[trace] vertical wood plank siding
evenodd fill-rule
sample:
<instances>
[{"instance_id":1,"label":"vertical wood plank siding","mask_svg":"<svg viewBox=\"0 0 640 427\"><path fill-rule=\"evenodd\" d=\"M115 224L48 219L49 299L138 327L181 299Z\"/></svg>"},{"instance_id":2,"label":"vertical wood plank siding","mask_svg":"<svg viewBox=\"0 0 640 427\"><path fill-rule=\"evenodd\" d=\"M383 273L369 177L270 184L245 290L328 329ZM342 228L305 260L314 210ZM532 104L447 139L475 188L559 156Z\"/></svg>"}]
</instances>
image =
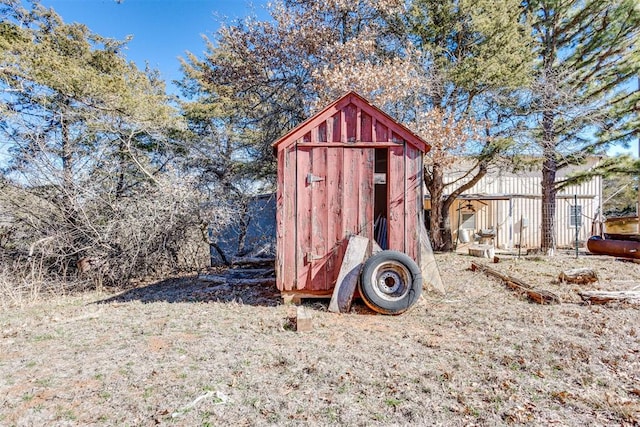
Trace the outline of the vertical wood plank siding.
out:
<instances>
[{"instance_id":1,"label":"vertical wood plank siding","mask_svg":"<svg viewBox=\"0 0 640 427\"><path fill-rule=\"evenodd\" d=\"M361 129L358 141L373 141L372 136L372 117L362 111L361 116Z\"/></svg>"},{"instance_id":2,"label":"vertical wood plank siding","mask_svg":"<svg viewBox=\"0 0 640 427\"><path fill-rule=\"evenodd\" d=\"M327 151L327 206L326 212L327 220L327 230L328 246L327 251L329 255L326 265L327 288L329 289L333 287L339 273L343 257L346 250L346 242L343 242L344 234L344 215L343 211L345 190L344 189L344 149L341 147L336 147Z\"/></svg>"},{"instance_id":3,"label":"vertical wood plank siding","mask_svg":"<svg viewBox=\"0 0 640 427\"><path fill-rule=\"evenodd\" d=\"M338 101L294 130L274 145L277 150L278 171L277 184L277 287L282 291L302 291L326 295L334 288L350 234L355 234L374 239L374 193L375 145L370 148L365 144L382 143L388 148L387 205L390 248L405 252L418 262L418 235L422 198L422 150L429 147L422 140L356 95L350 95Z\"/></svg>"},{"instance_id":4,"label":"vertical wood plank siding","mask_svg":"<svg viewBox=\"0 0 640 427\"><path fill-rule=\"evenodd\" d=\"M380 122L376 121L375 124L375 141L377 142L384 141L388 141L389 139L387 136L388 132L387 131L387 127L380 123Z\"/></svg>"},{"instance_id":5,"label":"vertical wood plank siding","mask_svg":"<svg viewBox=\"0 0 640 427\"><path fill-rule=\"evenodd\" d=\"M295 145L282 150L278 154L278 186L279 190L277 196L277 253L281 255L277 258L277 285L280 290L292 290L295 284L296 270L296 256L295 243L297 243L296 226L296 199L295 195L296 177L296 152ZM283 280L288 277L290 280Z\"/></svg>"},{"instance_id":6,"label":"vertical wood plank siding","mask_svg":"<svg viewBox=\"0 0 640 427\"><path fill-rule=\"evenodd\" d=\"M414 243L406 246L406 253L413 259L419 262L419 235L421 227L422 213L423 208L422 201L422 187L423 183L422 176L423 169L421 152L409 144L405 144L406 174L407 191L406 192L406 203L407 211L405 223L406 233L406 241Z\"/></svg>"},{"instance_id":7,"label":"vertical wood plank siding","mask_svg":"<svg viewBox=\"0 0 640 427\"><path fill-rule=\"evenodd\" d=\"M389 148L387 185L388 193L388 227L389 249L404 252L406 251L405 238L405 199L405 182L404 178L405 174L404 149L403 145Z\"/></svg>"},{"instance_id":8,"label":"vertical wood plank siding","mask_svg":"<svg viewBox=\"0 0 640 427\"><path fill-rule=\"evenodd\" d=\"M295 289L303 289L306 283L311 283L310 268L309 269L308 257L312 250L311 245L311 212L313 208L310 191L307 185L307 175L311 170L311 148L298 148L297 149L297 160L296 164L297 172L297 187L295 195L297 202L295 218L297 241L295 245L296 251L296 268Z\"/></svg>"},{"instance_id":9,"label":"vertical wood plank siding","mask_svg":"<svg viewBox=\"0 0 640 427\"><path fill-rule=\"evenodd\" d=\"M278 191L276 197L276 252L282 255L276 259L276 284L279 289L284 289L285 285L284 281L285 273L284 269L286 264L285 260L287 251L286 250L285 241L292 239L288 234L285 225L285 218L287 215L287 210L284 201L291 198L286 196L288 193L285 188L286 182L284 171L286 164L288 150L279 150L277 153L277 185Z\"/></svg>"},{"instance_id":10,"label":"vertical wood plank siding","mask_svg":"<svg viewBox=\"0 0 640 427\"><path fill-rule=\"evenodd\" d=\"M312 163L311 166L311 174L315 177L323 180L306 185L311 191L311 239L310 256L307 262L311 271L311 289L322 290L327 289L325 263L326 265L328 254L328 239L326 178L327 176L327 148L323 147L313 148L311 152Z\"/></svg>"}]
</instances>

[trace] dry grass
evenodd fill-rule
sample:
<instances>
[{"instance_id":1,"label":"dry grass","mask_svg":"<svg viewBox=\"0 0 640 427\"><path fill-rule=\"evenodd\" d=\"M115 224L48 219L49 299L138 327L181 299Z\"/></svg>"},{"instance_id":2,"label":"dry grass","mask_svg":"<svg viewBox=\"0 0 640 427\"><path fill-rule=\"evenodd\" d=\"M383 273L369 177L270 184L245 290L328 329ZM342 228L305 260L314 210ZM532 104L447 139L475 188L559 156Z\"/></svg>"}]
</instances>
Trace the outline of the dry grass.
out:
<instances>
[{"instance_id":1,"label":"dry grass","mask_svg":"<svg viewBox=\"0 0 640 427\"><path fill-rule=\"evenodd\" d=\"M191 425L337 424L354 425L424 424L471 425L636 425L640 423L640 312L636 305L590 306L581 303L573 286L553 283L561 269L588 265L597 271L601 280L588 289L628 289L640 283L640 266L603 257L592 257L505 261L491 266L560 295L566 303L550 306L533 305L491 278L469 271L471 258L453 254L437 255L448 296L427 295L413 311L398 317L373 315L359 304L350 315L337 315L326 312L328 301L305 302L313 316L314 331L301 334L291 330L294 307L281 305L274 290L246 286L223 292L187 277L168 280L115 295L92 293L60 297L3 310L0 316L0 425Z\"/></svg>"},{"instance_id":2,"label":"dry grass","mask_svg":"<svg viewBox=\"0 0 640 427\"><path fill-rule=\"evenodd\" d=\"M35 268L32 272L25 272L15 268L8 267L0 262L0 309L7 310L14 308L26 307L35 305L42 301L74 294L92 289L96 289L96 285L93 280L85 279L65 280L61 278L55 279L48 279Z\"/></svg>"}]
</instances>

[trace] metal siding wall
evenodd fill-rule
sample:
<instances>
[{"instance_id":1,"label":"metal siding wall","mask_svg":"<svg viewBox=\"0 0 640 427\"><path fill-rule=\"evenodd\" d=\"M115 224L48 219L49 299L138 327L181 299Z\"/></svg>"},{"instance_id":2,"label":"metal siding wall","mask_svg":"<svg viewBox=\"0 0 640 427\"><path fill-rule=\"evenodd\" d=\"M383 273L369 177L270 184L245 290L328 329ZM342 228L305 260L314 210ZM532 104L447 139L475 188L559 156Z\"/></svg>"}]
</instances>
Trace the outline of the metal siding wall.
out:
<instances>
[{"instance_id":1,"label":"metal siding wall","mask_svg":"<svg viewBox=\"0 0 640 427\"><path fill-rule=\"evenodd\" d=\"M496 236L495 243L496 247L505 249L513 247L511 231L511 218L509 215L509 200L496 200L491 202L493 212L495 212L496 223L494 226L496 230Z\"/></svg>"},{"instance_id":2,"label":"metal siding wall","mask_svg":"<svg viewBox=\"0 0 640 427\"><path fill-rule=\"evenodd\" d=\"M591 223L595 217L600 204L600 192L601 178L597 177L580 185L572 186L568 187L561 192L557 201L557 228L558 232L557 247L575 247L575 228L569 226L570 219L569 214L570 206L574 205L574 195L577 195L577 204L582 207L582 222L579 228L578 238L580 247L590 237L591 229Z\"/></svg>"},{"instance_id":3,"label":"metal siding wall","mask_svg":"<svg viewBox=\"0 0 640 427\"><path fill-rule=\"evenodd\" d=\"M481 194L489 198L493 195L504 197L513 194L512 217L509 217L509 200L483 201L491 204L478 211L476 229L495 227L497 231L496 245L505 248L511 246L515 249L520 243L520 222L522 216L527 220L528 226L522 230L522 248L534 248L540 246L541 236L541 180L539 176L520 175L504 173L500 175L487 175L463 194ZM558 247L573 247L575 243L575 229L568 226L567 212L569 204L573 204L573 198L562 198L578 194L578 204L582 205L583 221L579 236L581 242L589 238L591 227L591 221L594 217L600 204L601 179L597 177L580 185L569 187L559 194L557 201L556 224L556 242ZM458 204L456 201L449 210L454 237L458 227ZM462 172L445 175L445 183L461 178ZM478 208L479 201L471 201Z\"/></svg>"},{"instance_id":4,"label":"metal siding wall","mask_svg":"<svg viewBox=\"0 0 640 427\"><path fill-rule=\"evenodd\" d=\"M541 201L538 199L522 198L514 198L514 247L522 246L522 248L532 248L540 245L541 213ZM522 222L526 223L527 227L522 227Z\"/></svg>"}]
</instances>

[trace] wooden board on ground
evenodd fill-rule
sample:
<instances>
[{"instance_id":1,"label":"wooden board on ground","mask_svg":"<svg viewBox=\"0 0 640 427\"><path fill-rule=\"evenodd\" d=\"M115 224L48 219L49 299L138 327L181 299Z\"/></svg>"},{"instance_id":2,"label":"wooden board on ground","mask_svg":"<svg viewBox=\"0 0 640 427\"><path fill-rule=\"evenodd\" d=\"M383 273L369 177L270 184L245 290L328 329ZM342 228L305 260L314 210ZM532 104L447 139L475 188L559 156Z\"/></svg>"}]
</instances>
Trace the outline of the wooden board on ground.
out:
<instances>
[{"instance_id":1,"label":"wooden board on ground","mask_svg":"<svg viewBox=\"0 0 640 427\"><path fill-rule=\"evenodd\" d=\"M515 291L525 293L530 300L539 304L547 304L560 303L561 301L559 297L553 293L545 290L538 290L533 288L529 285L522 281L507 274L500 272L485 265L473 261L471 265L473 271L479 270L484 272L486 274L500 279L504 282L506 286Z\"/></svg>"},{"instance_id":2,"label":"wooden board on ground","mask_svg":"<svg viewBox=\"0 0 640 427\"><path fill-rule=\"evenodd\" d=\"M577 268L575 269L566 270L561 272L558 278L559 281L565 283L570 283L587 284L599 281L598 280L598 277L595 271L589 268Z\"/></svg>"},{"instance_id":3,"label":"wooden board on ground","mask_svg":"<svg viewBox=\"0 0 640 427\"><path fill-rule=\"evenodd\" d=\"M495 255L495 250L492 245L484 244L474 244L468 248L469 255L482 258L486 258L493 259Z\"/></svg>"},{"instance_id":4,"label":"wooden board on ground","mask_svg":"<svg viewBox=\"0 0 640 427\"><path fill-rule=\"evenodd\" d=\"M354 235L349 238L348 245L343 259L339 273L329 306L329 311L337 313L349 311L362 265L366 256L369 243L369 239L361 236Z\"/></svg>"},{"instance_id":5,"label":"wooden board on ground","mask_svg":"<svg viewBox=\"0 0 640 427\"><path fill-rule=\"evenodd\" d=\"M611 302L623 302L633 304L640 304L640 291L631 290L633 291L583 291L578 293L583 300L584 301L594 304L605 304Z\"/></svg>"}]
</instances>

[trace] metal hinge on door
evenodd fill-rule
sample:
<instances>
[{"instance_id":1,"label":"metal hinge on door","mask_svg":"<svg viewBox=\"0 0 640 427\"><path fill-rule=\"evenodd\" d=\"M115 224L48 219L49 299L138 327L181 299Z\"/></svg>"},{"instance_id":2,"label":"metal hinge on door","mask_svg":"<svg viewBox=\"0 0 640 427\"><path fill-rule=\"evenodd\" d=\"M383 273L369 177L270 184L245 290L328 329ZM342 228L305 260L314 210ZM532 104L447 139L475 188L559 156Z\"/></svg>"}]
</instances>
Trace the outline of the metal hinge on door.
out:
<instances>
[{"instance_id":1,"label":"metal hinge on door","mask_svg":"<svg viewBox=\"0 0 640 427\"><path fill-rule=\"evenodd\" d=\"M313 175L314 174L308 173L307 178L306 180L308 185L313 184L311 183L317 182L324 181L325 178Z\"/></svg>"}]
</instances>

